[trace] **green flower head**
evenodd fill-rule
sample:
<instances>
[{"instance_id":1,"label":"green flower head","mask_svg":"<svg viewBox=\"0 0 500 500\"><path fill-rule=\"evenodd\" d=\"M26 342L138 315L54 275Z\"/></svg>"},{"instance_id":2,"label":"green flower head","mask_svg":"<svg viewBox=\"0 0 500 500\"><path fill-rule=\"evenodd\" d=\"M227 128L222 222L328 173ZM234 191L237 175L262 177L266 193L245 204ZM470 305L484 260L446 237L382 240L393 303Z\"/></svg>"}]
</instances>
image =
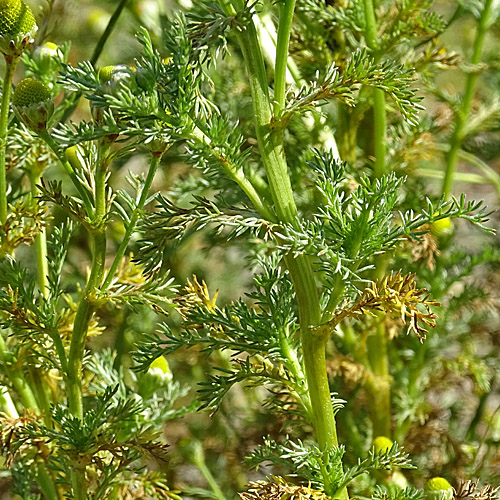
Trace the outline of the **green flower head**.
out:
<instances>
[{"instance_id":1,"label":"green flower head","mask_svg":"<svg viewBox=\"0 0 500 500\"><path fill-rule=\"evenodd\" d=\"M15 89L12 101L15 110L25 124L33 131L38 132L46 129L48 121L54 110L54 105L52 97L49 91L45 85L39 81L32 78L26 78L19 83Z\"/></svg>"},{"instance_id":2,"label":"green flower head","mask_svg":"<svg viewBox=\"0 0 500 500\"><path fill-rule=\"evenodd\" d=\"M450 484L445 478L439 477L435 477L428 480L424 486L425 496L426 500L452 500L454 493L453 487Z\"/></svg>"},{"instance_id":3,"label":"green flower head","mask_svg":"<svg viewBox=\"0 0 500 500\"><path fill-rule=\"evenodd\" d=\"M23 53L27 46L33 42L38 28L32 12L28 6L20 0L0 0L0 50L6 57L17 58Z\"/></svg>"}]
</instances>

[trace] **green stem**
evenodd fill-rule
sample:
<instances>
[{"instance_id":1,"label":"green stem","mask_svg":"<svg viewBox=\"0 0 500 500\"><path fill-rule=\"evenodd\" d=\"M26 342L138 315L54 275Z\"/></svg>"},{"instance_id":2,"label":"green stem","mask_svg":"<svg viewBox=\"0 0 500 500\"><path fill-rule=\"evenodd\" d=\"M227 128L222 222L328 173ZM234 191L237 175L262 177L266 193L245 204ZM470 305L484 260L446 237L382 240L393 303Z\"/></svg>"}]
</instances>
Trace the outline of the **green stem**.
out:
<instances>
[{"instance_id":1,"label":"green stem","mask_svg":"<svg viewBox=\"0 0 500 500\"><path fill-rule=\"evenodd\" d=\"M54 153L65 170L79 193L85 206L88 216L93 217L94 213L92 202L85 187L78 178L73 168L54 140L50 135L47 130L42 130L39 134L40 138L44 140L49 147Z\"/></svg>"},{"instance_id":2,"label":"green stem","mask_svg":"<svg viewBox=\"0 0 500 500\"><path fill-rule=\"evenodd\" d=\"M129 0L121 0L111 17L107 25L105 30L101 36L95 48L92 56L90 60L91 64L95 65L103 49L106 42L114 29L119 18L128 1Z\"/></svg>"},{"instance_id":3,"label":"green stem","mask_svg":"<svg viewBox=\"0 0 500 500\"><path fill-rule=\"evenodd\" d=\"M391 413L389 367L387 351L387 335L383 314L378 314L378 320L374 334L370 335L367 340L367 352L372 374L366 381L366 386L371 398L373 431L376 436L381 435L389 437L391 426ZM374 177L379 178L386 174L387 132L387 123L384 91L380 89L373 89L374 137L374 152L375 156ZM378 42L377 23L373 0L364 0L364 7L366 27L365 35L366 43L374 55L375 60L379 60L381 55L377 53L379 46ZM382 276L385 272L387 260L383 258L378 260L376 272L378 278Z\"/></svg>"},{"instance_id":4,"label":"green stem","mask_svg":"<svg viewBox=\"0 0 500 500\"><path fill-rule=\"evenodd\" d=\"M280 8L279 24L278 31L276 51L276 57L274 81L274 112L275 116L279 115L280 111L284 109L285 105L286 75L288 56L288 51L291 28L295 6L295 0L285 0L285 2Z\"/></svg>"},{"instance_id":5,"label":"green stem","mask_svg":"<svg viewBox=\"0 0 500 500\"><path fill-rule=\"evenodd\" d=\"M259 193L254 185L245 175L243 170L230 163L226 157L219 152L217 148L212 146L211 143L210 138L203 133L198 127L195 127L191 133L189 138L199 143L210 147L210 151L214 157L218 159L222 164L228 176L239 186L249 199L258 212L269 221L275 221L276 217L272 210L267 204L265 199ZM257 183L261 181L257 178Z\"/></svg>"},{"instance_id":6,"label":"green stem","mask_svg":"<svg viewBox=\"0 0 500 500\"><path fill-rule=\"evenodd\" d=\"M37 276L40 293L45 297L47 297L49 292L48 283L48 271L47 248L47 236L45 226L35 240L35 248L37 263ZM37 186L41 179L42 169L40 165L34 165L30 173L31 191L31 195L34 200L37 197L39 193Z\"/></svg>"},{"instance_id":7,"label":"green stem","mask_svg":"<svg viewBox=\"0 0 500 500\"><path fill-rule=\"evenodd\" d=\"M193 462L198 468L207 482L216 500L226 500L226 498L222 491L218 485L213 475L210 470L207 466L202 446L198 441L193 443L192 458Z\"/></svg>"},{"instance_id":8,"label":"green stem","mask_svg":"<svg viewBox=\"0 0 500 500\"><path fill-rule=\"evenodd\" d=\"M296 293L299 311L300 331L305 369L311 404L314 416L313 422L318 443L326 453L338 444L335 419L326 369L325 349L327 338L315 334L314 328L320 324L321 315L319 297L310 260L305 256L286 256L285 262L290 274ZM262 54L253 22L249 22L242 31L235 33L246 64L252 96L256 124L256 133L278 220L298 226L299 222L284 151L284 136L282 128L272 128L273 119L266 72ZM232 6L226 1L224 5L228 14L234 15L235 8L241 7L241 2L234 1ZM278 45L284 44L288 45L287 39L282 32ZM347 491L343 490L338 496L348 498ZM282 110L275 105L275 114Z\"/></svg>"},{"instance_id":9,"label":"green stem","mask_svg":"<svg viewBox=\"0 0 500 500\"><path fill-rule=\"evenodd\" d=\"M459 154L464 137L464 132L474 95L475 88L479 73L475 71L466 76L465 90L460 109L457 111L455 127L451 138L449 151L446 160L446 166L445 175L442 188L442 196L446 199L450 198L454 174L458 162ZM478 25L473 50L471 61L473 65L479 64L481 58L485 36L489 26L489 18L493 0L486 0Z\"/></svg>"},{"instance_id":10,"label":"green stem","mask_svg":"<svg viewBox=\"0 0 500 500\"><path fill-rule=\"evenodd\" d=\"M45 468L45 464L42 460L38 465L37 470L36 479L45 500L59 500L59 496L57 492L56 487L52 478Z\"/></svg>"},{"instance_id":11,"label":"green stem","mask_svg":"<svg viewBox=\"0 0 500 500\"><path fill-rule=\"evenodd\" d=\"M375 333L367 337L367 351L372 373L367 377L366 384L366 388L370 396L373 430L374 437L381 436L391 437L391 393L387 347L387 337L384 319L384 315L378 315Z\"/></svg>"},{"instance_id":12,"label":"green stem","mask_svg":"<svg viewBox=\"0 0 500 500\"><path fill-rule=\"evenodd\" d=\"M6 57L6 61L5 74L3 82L0 112L0 223L5 224L7 217L7 199L6 168L6 150L7 132L12 81L16 65L17 65L18 59L10 59Z\"/></svg>"},{"instance_id":13,"label":"green stem","mask_svg":"<svg viewBox=\"0 0 500 500\"><path fill-rule=\"evenodd\" d=\"M93 248L91 272L78 306L74 322L67 367L66 377L69 409L72 415L81 420L84 415L82 390L83 360L88 330L95 308L92 300L102 281L105 267L106 247L105 220L107 207L106 194L107 152L109 148L100 144L98 148L99 154L95 176L95 205L94 230L92 234ZM75 500L85 500L87 496L86 492L85 465L75 461L72 473L73 492Z\"/></svg>"},{"instance_id":14,"label":"green stem","mask_svg":"<svg viewBox=\"0 0 500 500\"><path fill-rule=\"evenodd\" d=\"M128 246L132 234L135 229L137 221L146 201L158 166L161 160L162 154L158 155L152 155L151 161L147 176L141 192L139 200L130 218L130 220L121 243L117 251L114 259L101 288L104 293L111 283L113 278L124 255Z\"/></svg>"},{"instance_id":15,"label":"green stem","mask_svg":"<svg viewBox=\"0 0 500 500\"><path fill-rule=\"evenodd\" d=\"M13 401L8 390L6 386L0 386L0 407L9 417L14 418L19 418L19 413L18 413Z\"/></svg>"},{"instance_id":16,"label":"green stem","mask_svg":"<svg viewBox=\"0 0 500 500\"><path fill-rule=\"evenodd\" d=\"M11 363L10 354L4 340L3 336L0 333L0 358L4 364L4 369L8 379L19 396L25 408L33 409L37 409L38 405L35 397L21 370L21 368L18 363Z\"/></svg>"},{"instance_id":17,"label":"green stem","mask_svg":"<svg viewBox=\"0 0 500 500\"><path fill-rule=\"evenodd\" d=\"M386 172L387 127L385 100L385 94L383 90L374 88L373 90L374 136L374 149L375 157L374 174L377 178L383 176ZM366 27L365 35L366 43L373 53L375 60L380 58L377 53L378 45L378 41L377 24L375 16L374 6L372 0L364 0L364 7Z\"/></svg>"}]
</instances>

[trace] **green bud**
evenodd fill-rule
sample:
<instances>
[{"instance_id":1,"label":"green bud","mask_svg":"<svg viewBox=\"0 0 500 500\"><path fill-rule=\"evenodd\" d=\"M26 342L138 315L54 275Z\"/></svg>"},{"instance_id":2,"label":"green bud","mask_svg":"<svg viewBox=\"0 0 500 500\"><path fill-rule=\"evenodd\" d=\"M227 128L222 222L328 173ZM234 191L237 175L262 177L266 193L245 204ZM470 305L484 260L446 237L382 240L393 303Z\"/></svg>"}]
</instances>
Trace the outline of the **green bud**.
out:
<instances>
[{"instance_id":1,"label":"green bud","mask_svg":"<svg viewBox=\"0 0 500 500\"><path fill-rule=\"evenodd\" d=\"M62 63L65 62L65 57L62 50L55 44L51 42L46 42L42 45L37 47L33 52L32 57L38 68L40 73L44 75L49 74L55 74L60 68Z\"/></svg>"},{"instance_id":2,"label":"green bud","mask_svg":"<svg viewBox=\"0 0 500 500\"><path fill-rule=\"evenodd\" d=\"M379 436L374 439L374 440L372 444L377 454L383 452L385 452L391 449L393 445L393 441L388 438L385 436Z\"/></svg>"},{"instance_id":3,"label":"green bud","mask_svg":"<svg viewBox=\"0 0 500 500\"><path fill-rule=\"evenodd\" d=\"M441 477L435 477L428 480L424 486L425 496L426 500L452 500L454 495L454 489L446 479Z\"/></svg>"},{"instance_id":4,"label":"green bud","mask_svg":"<svg viewBox=\"0 0 500 500\"><path fill-rule=\"evenodd\" d=\"M20 0L0 0L0 51L7 57L14 58L18 58L31 43L33 42L38 28L32 12L28 6Z\"/></svg>"},{"instance_id":5,"label":"green bud","mask_svg":"<svg viewBox=\"0 0 500 500\"><path fill-rule=\"evenodd\" d=\"M134 70L125 65L119 65L115 66L111 65L103 67L99 71L98 76L101 86L102 92L111 95L116 95L122 87L129 88L134 93L138 93L138 89L136 80Z\"/></svg>"},{"instance_id":6,"label":"green bud","mask_svg":"<svg viewBox=\"0 0 500 500\"><path fill-rule=\"evenodd\" d=\"M148 370L147 374L163 379L172 379L172 374L168 362L164 356L160 356L154 360L151 364Z\"/></svg>"},{"instance_id":7,"label":"green bud","mask_svg":"<svg viewBox=\"0 0 500 500\"><path fill-rule=\"evenodd\" d=\"M54 110L54 105L52 97L46 86L38 80L31 78L26 78L19 83L14 92L12 102L14 109L26 126L37 133L47 128L47 123Z\"/></svg>"}]
</instances>

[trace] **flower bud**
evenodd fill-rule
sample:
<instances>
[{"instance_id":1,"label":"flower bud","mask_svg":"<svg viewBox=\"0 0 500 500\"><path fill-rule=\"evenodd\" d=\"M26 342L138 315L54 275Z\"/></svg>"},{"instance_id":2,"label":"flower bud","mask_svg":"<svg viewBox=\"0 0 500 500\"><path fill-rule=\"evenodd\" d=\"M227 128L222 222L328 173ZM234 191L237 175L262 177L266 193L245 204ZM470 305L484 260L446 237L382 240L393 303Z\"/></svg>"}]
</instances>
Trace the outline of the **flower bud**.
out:
<instances>
[{"instance_id":1,"label":"flower bud","mask_svg":"<svg viewBox=\"0 0 500 500\"><path fill-rule=\"evenodd\" d=\"M164 356L160 356L154 360L151 364L149 368L147 374L157 377L161 379L166 379L170 380L172 378L172 374L168 362Z\"/></svg>"},{"instance_id":2,"label":"flower bud","mask_svg":"<svg viewBox=\"0 0 500 500\"><path fill-rule=\"evenodd\" d=\"M115 66L112 65L103 67L99 71L98 76L101 86L102 92L111 95L117 95L122 87L128 87L132 93L138 93L137 83L133 69L125 65L117 65Z\"/></svg>"},{"instance_id":3,"label":"flower bud","mask_svg":"<svg viewBox=\"0 0 500 500\"><path fill-rule=\"evenodd\" d=\"M52 97L46 86L42 83L32 78L26 78L19 83L14 92L12 101L14 109L27 127L37 133L47 128L47 123L54 110L54 105Z\"/></svg>"},{"instance_id":4,"label":"flower bud","mask_svg":"<svg viewBox=\"0 0 500 500\"><path fill-rule=\"evenodd\" d=\"M393 445L393 441L388 438L385 436L379 436L374 439L372 445L375 449L375 453L387 452L391 449Z\"/></svg>"},{"instance_id":5,"label":"flower bud","mask_svg":"<svg viewBox=\"0 0 500 500\"><path fill-rule=\"evenodd\" d=\"M18 58L31 43L33 42L38 28L32 12L28 6L20 0L0 0L0 51L7 57L14 58Z\"/></svg>"},{"instance_id":6,"label":"flower bud","mask_svg":"<svg viewBox=\"0 0 500 500\"><path fill-rule=\"evenodd\" d=\"M446 479L441 477L435 477L428 480L424 486L425 496L426 500L452 500L454 493L454 489Z\"/></svg>"},{"instance_id":7,"label":"flower bud","mask_svg":"<svg viewBox=\"0 0 500 500\"><path fill-rule=\"evenodd\" d=\"M40 74L49 74L56 73L60 68L62 63L65 62L65 57L63 51L55 44L51 42L47 42L35 48L32 57L38 68Z\"/></svg>"},{"instance_id":8,"label":"flower bud","mask_svg":"<svg viewBox=\"0 0 500 500\"><path fill-rule=\"evenodd\" d=\"M450 218L447 217L433 222L431 224L431 232L436 236L445 236L450 235L453 231L453 224Z\"/></svg>"}]
</instances>

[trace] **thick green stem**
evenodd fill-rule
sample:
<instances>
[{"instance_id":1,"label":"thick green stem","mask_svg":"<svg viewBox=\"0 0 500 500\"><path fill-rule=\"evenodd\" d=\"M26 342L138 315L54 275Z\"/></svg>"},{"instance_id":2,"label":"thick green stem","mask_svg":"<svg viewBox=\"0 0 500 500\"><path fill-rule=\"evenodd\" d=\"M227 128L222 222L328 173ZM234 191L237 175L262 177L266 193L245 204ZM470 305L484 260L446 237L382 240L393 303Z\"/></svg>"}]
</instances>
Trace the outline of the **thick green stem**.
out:
<instances>
[{"instance_id":1,"label":"thick green stem","mask_svg":"<svg viewBox=\"0 0 500 500\"><path fill-rule=\"evenodd\" d=\"M319 446L327 452L338 444L335 420L328 381L325 356L326 338L316 335L314 328L320 325L321 313L318 292L309 258L305 256L294 257L290 255L285 258L296 293L299 311L300 329L305 369L313 415L313 422ZM278 220L299 226L298 214L290 181L284 149L283 129L273 127L273 116L264 61L253 22L249 22L244 29L236 34L246 64L253 101L257 139L265 168ZM287 55L289 35L280 29L278 39L279 53ZM226 10L229 14L234 14L234 9L242 6L235 0L232 7L224 1ZM274 108L275 115L281 112L280 102L276 101ZM338 496L347 499L347 491L343 490ZM286 7L284 11L288 16L293 15ZM289 21L280 22L281 27Z\"/></svg>"},{"instance_id":2,"label":"thick green stem","mask_svg":"<svg viewBox=\"0 0 500 500\"><path fill-rule=\"evenodd\" d=\"M370 396L373 430L373 435L391 437L391 400L390 396L391 392L387 350L387 337L384 319L384 315L379 315L375 332L367 338L367 351L372 373L367 377L366 384L366 388Z\"/></svg>"},{"instance_id":3,"label":"thick green stem","mask_svg":"<svg viewBox=\"0 0 500 500\"><path fill-rule=\"evenodd\" d=\"M152 156L150 165L146 179L142 189L140 197L136 207L132 214L124 236L115 256L114 260L108 272L101 289L103 292L107 290L112 281L120 262L124 255L128 246L131 237L136 226L137 221L146 201L158 166L161 160L162 155L155 155Z\"/></svg>"},{"instance_id":4,"label":"thick green stem","mask_svg":"<svg viewBox=\"0 0 500 500\"><path fill-rule=\"evenodd\" d=\"M59 495L58 495L56 487L52 478L45 468L45 462L41 461L38 463L36 476L37 482L43 494L45 500L59 500Z\"/></svg>"},{"instance_id":5,"label":"thick green stem","mask_svg":"<svg viewBox=\"0 0 500 500\"><path fill-rule=\"evenodd\" d=\"M479 73L476 71L467 75L464 94L461 106L457 113L455 126L450 143L450 149L446 158L446 166L445 175L442 188L442 194L444 198L448 199L451 194L454 174L457 164L462 143L464 139L464 130L470 110ZM471 63L475 65L479 64L481 58L485 35L489 27L489 18L493 0L486 0L478 25L473 49L473 53Z\"/></svg>"},{"instance_id":6,"label":"thick green stem","mask_svg":"<svg viewBox=\"0 0 500 500\"><path fill-rule=\"evenodd\" d=\"M65 170L79 193L85 206L88 216L92 217L94 213L92 202L85 187L78 178L73 168L66 158L64 154L47 131L48 130L42 130L39 134L40 138L42 138L54 153Z\"/></svg>"},{"instance_id":7,"label":"thick green stem","mask_svg":"<svg viewBox=\"0 0 500 500\"><path fill-rule=\"evenodd\" d=\"M0 112L0 223L5 224L7 217L7 195L6 172L6 150L7 132L12 81L15 69L18 59L10 59L6 58L5 76L3 82L2 94Z\"/></svg>"},{"instance_id":8,"label":"thick green stem","mask_svg":"<svg viewBox=\"0 0 500 500\"><path fill-rule=\"evenodd\" d=\"M366 387L371 397L373 431L375 435L391 436L391 391L389 375L389 365L387 351L387 335L383 314L379 314L375 332L367 338L367 353L371 368L371 375L367 378ZM387 132L387 125L384 90L379 89L373 89L374 137L374 152L375 156L374 177L379 178L386 174ZM365 36L366 42L377 61L381 56L377 53L378 47L378 41L377 24L373 0L364 0L364 7L366 27ZM385 275L387 260L383 258L378 260L376 273L377 278Z\"/></svg>"}]
</instances>

